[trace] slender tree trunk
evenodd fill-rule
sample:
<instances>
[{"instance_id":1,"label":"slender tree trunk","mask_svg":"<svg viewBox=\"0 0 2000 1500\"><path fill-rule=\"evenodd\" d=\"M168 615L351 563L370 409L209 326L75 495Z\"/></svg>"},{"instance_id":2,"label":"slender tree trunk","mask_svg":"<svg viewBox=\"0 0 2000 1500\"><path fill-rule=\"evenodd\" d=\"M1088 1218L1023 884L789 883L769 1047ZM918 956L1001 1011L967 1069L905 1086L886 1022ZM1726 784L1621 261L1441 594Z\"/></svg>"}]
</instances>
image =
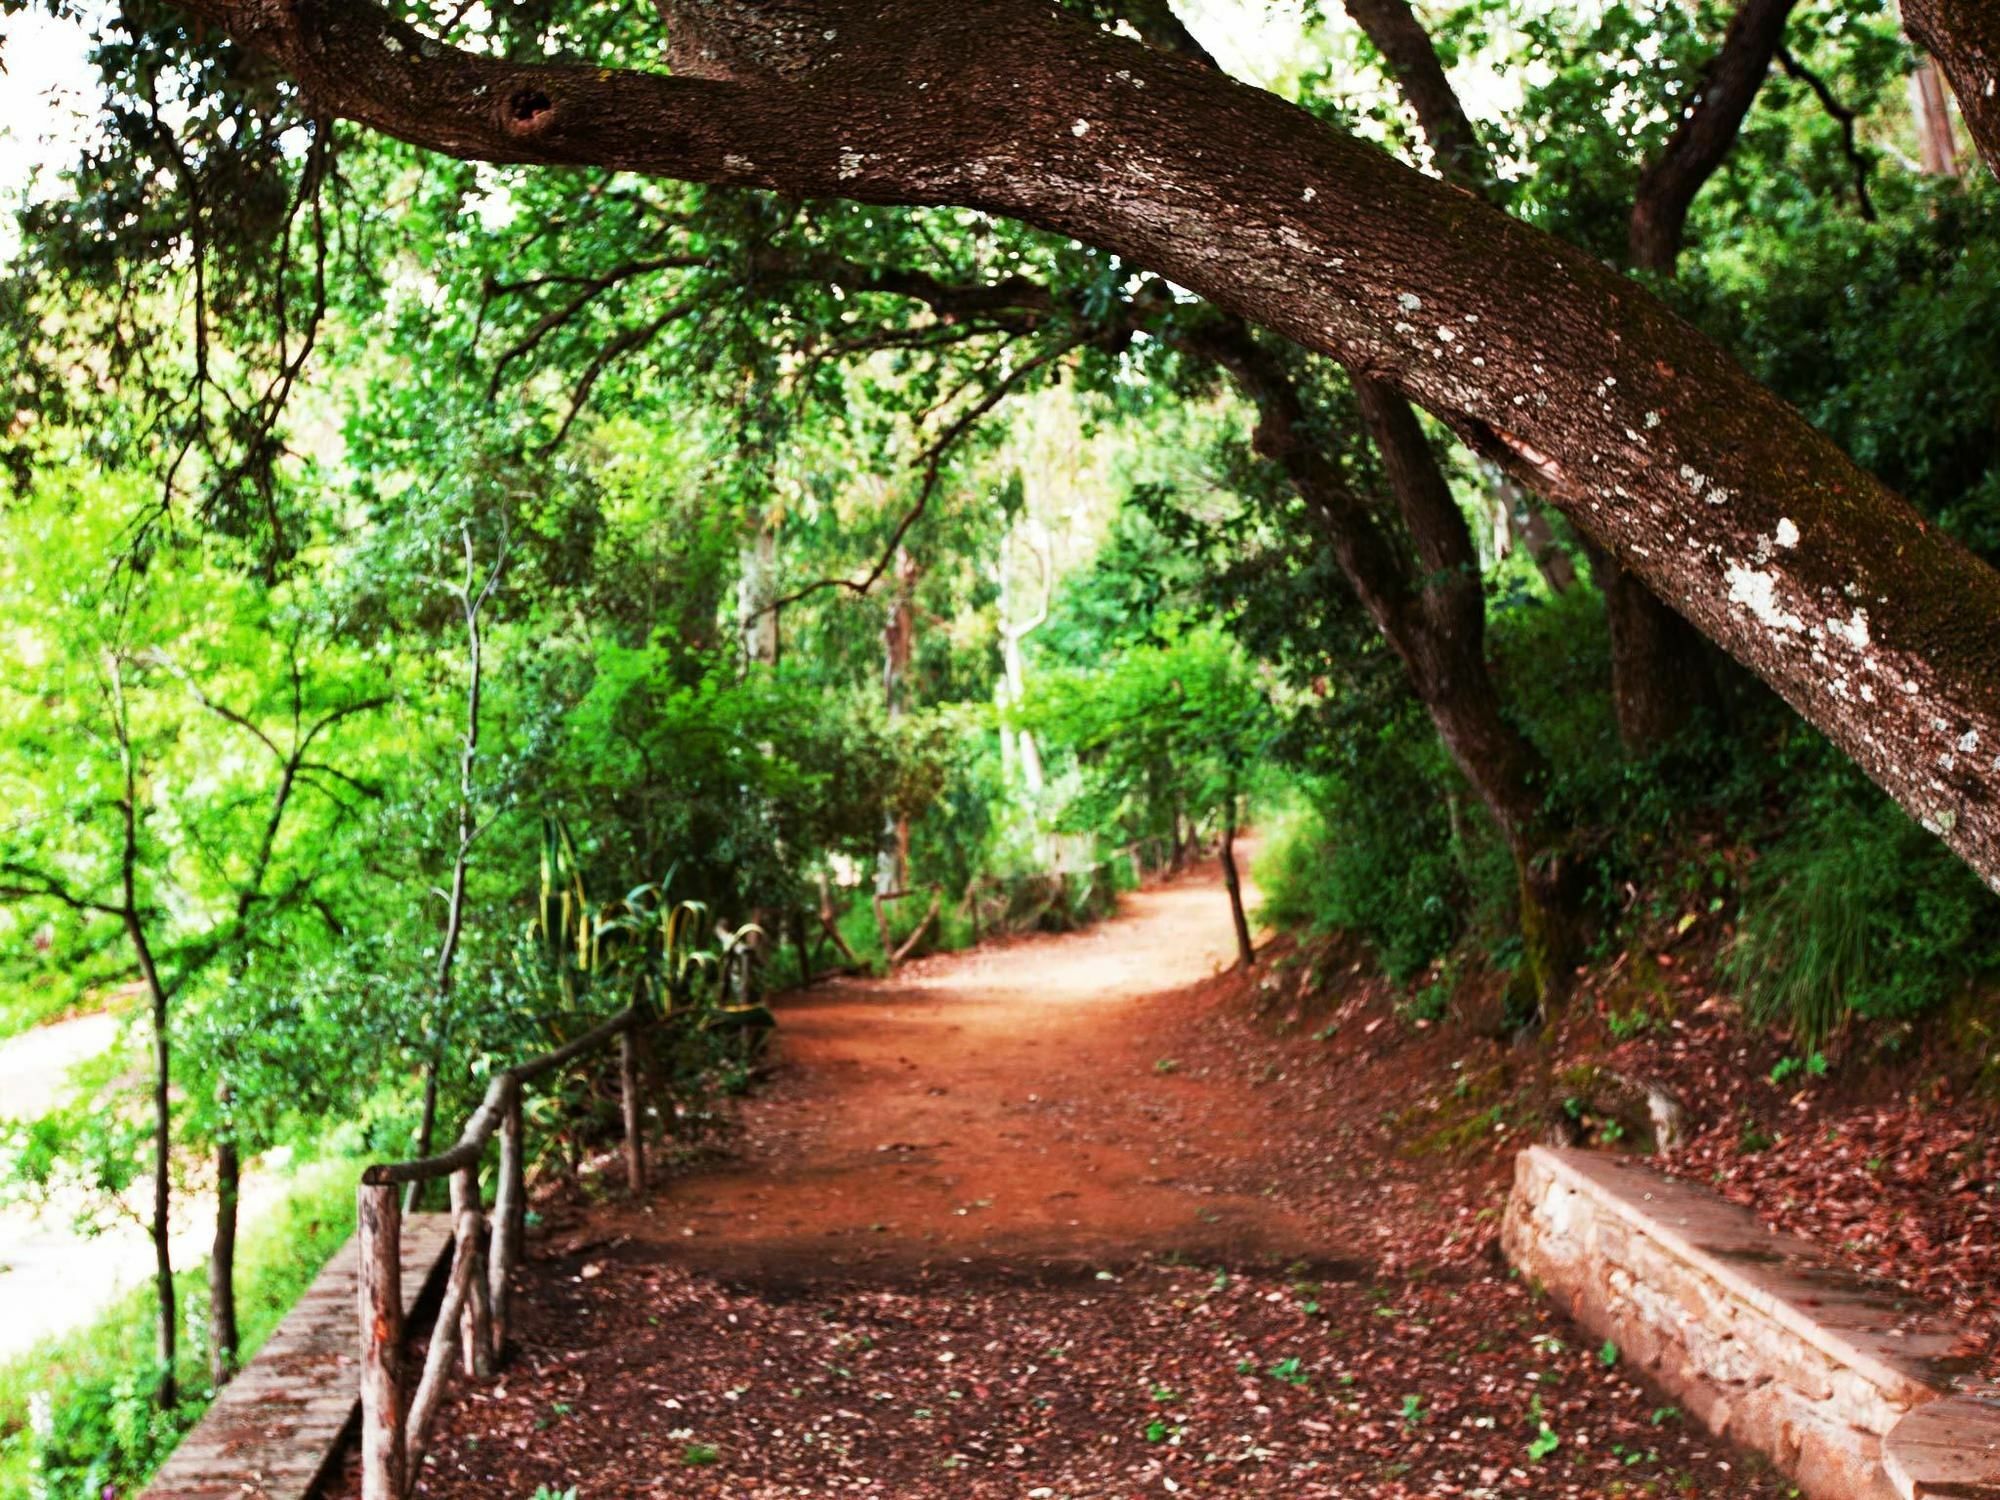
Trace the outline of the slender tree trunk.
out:
<instances>
[{"instance_id":1,"label":"slender tree trunk","mask_svg":"<svg viewBox=\"0 0 2000 1500\"><path fill-rule=\"evenodd\" d=\"M444 1018L440 1015L426 1062L415 1153L418 1160L431 1155L435 1133L440 1080L445 1053ZM404 1214L414 1212L420 1204L425 1183L413 1181L405 1185L402 1208Z\"/></svg>"},{"instance_id":2,"label":"slender tree trunk","mask_svg":"<svg viewBox=\"0 0 2000 1500\"><path fill-rule=\"evenodd\" d=\"M884 661L882 682L886 715L891 724L902 718L906 678L913 655L915 633L916 583L920 569L915 559L905 552L899 552L896 562L896 590L883 631ZM878 917L881 911L881 896L907 888L909 831L907 816L894 808L885 809L877 872ZM883 936L885 960L892 952L884 916Z\"/></svg>"},{"instance_id":3,"label":"slender tree trunk","mask_svg":"<svg viewBox=\"0 0 2000 1500\"><path fill-rule=\"evenodd\" d=\"M1524 488L1508 479L1501 495L1511 540L1525 548L1553 594L1564 595L1576 582L1575 566L1570 556L1559 543L1547 516Z\"/></svg>"},{"instance_id":4,"label":"slender tree trunk","mask_svg":"<svg viewBox=\"0 0 2000 1500\"><path fill-rule=\"evenodd\" d=\"M1987 168L2000 175L2000 14L1990 0L1902 0L1904 24L1912 39L1930 55L1932 64L1950 83L1959 108Z\"/></svg>"},{"instance_id":5,"label":"slender tree trunk","mask_svg":"<svg viewBox=\"0 0 2000 1500\"><path fill-rule=\"evenodd\" d=\"M215 1149L217 1205L209 1271L210 1313L210 1372L212 1384L218 1389L235 1374L239 1349L234 1273L240 1194L240 1156L235 1132L226 1119ZM225 1084L221 1101L226 1115L229 1101Z\"/></svg>"},{"instance_id":6,"label":"slender tree trunk","mask_svg":"<svg viewBox=\"0 0 2000 1500\"><path fill-rule=\"evenodd\" d=\"M815 982L808 940L805 915L802 908L794 908L791 914L790 927L793 944L798 957L801 988L809 988Z\"/></svg>"},{"instance_id":7,"label":"slender tree trunk","mask_svg":"<svg viewBox=\"0 0 2000 1500\"><path fill-rule=\"evenodd\" d=\"M472 848L478 836L475 770L480 741L483 694L483 636L480 613L499 583L506 564L508 545L505 541L483 583L479 581L473 540L469 527L460 528L465 569L463 587L458 593L466 634L468 655L465 727L459 757L456 845L444 932L434 972L435 1018L426 1070L417 1148L418 1158L430 1156L435 1131L440 1082L455 993L455 964L464 930L467 876ZM412 1181L406 1188L403 1207L406 1214L420 1202L424 1184Z\"/></svg>"},{"instance_id":8,"label":"slender tree trunk","mask_svg":"<svg viewBox=\"0 0 2000 1500\"><path fill-rule=\"evenodd\" d=\"M122 781L120 875L122 905L119 910L149 1000L154 1054L152 1101L154 1120L153 1201L149 1230L154 1249L159 1372L155 1403L164 1411L177 1403L178 1321L170 1239L172 1122L171 1117L171 1045L169 1031L169 993L159 973L141 911L137 887L140 863L138 762L133 747L122 665L116 653L105 653L104 683L120 758Z\"/></svg>"},{"instance_id":9,"label":"slender tree trunk","mask_svg":"<svg viewBox=\"0 0 2000 1500\"><path fill-rule=\"evenodd\" d=\"M156 1350L160 1368L155 1400L161 1409L169 1409L177 1403L177 1305L170 1245L171 1063L167 994L158 973L137 907L130 874L124 922L149 995L154 1057L152 1096L154 1124L153 1201L149 1231L154 1250L158 1322Z\"/></svg>"},{"instance_id":10,"label":"slender tree trunk","mask_svg":"<svg viewBox=\"0 0 2000 1500\"><path fill-rule=\"evenodd\" d=\"M776 667L781 646L779 611L772 604L776 597L779 561L775 508L756 517L754 536L739 550L739 610L741 615L743 646L748 661Z\"/></svg>"},{"instance_id":11,"label":"slender tree trunk","mask_svg":"<svg viewBox=\"0 0 2000 1500\"><path fill-rule=\"evenodd\" d=\"M1700 189L1723 161L1780 44L1785 21L1796 0L1742 0L1722 45L1710 60L1694 104L1641 180L1629 218L1628 237L1634 264L1670 276L1679 255L1688 209ZM1605 592L1613 669L1613 692L1622 744L1634 756L1651 755L1712 707L1717 691L1699 635L1600 548L1592 550L1593 570ZM1406 0L1347 0L1347 8L1383 55L1419 120L1444 176L1499 203L1500 183L1444 72L1432 41ZM1543 543L1533 554L1554 591L1562 593L1575 578L1567 556Z\"/></svg>"},{"instance_id":12,"label":"slender tree trunk","mask_svg":"<svg viewBox=\"0 0 2000 1500\"><path fill-rule=\"evenodd\" d=\"M1718 719L1720 699L1701 635L1657 598L1634 576L1601 549L1587 547L1593 575L1606 606L1612 656L1612 696L1620 741L1629 755L1639 759L1656 753L1692 728Z\"/></svg>"},{"instance_id":13,"label":"slender tree trunk","mask_svg":"<svg viewBox=\"0 0 2000 1500\"><path fill-rule=\"evenodd\" d=\"M1232 790L1225 801L1224 822L1220 850L1220 860L1229 901L1239 965L1247 970L1254 965L1255 953L1243 899L1239 874L1234 852L1237 832L1237 796Z\"/></svg>"},{"instance_id":14,"label":"slender tree trunk","mask_svg":"<svg viewBox=\"0 0 2000 1500\"><path fill-rule=\"evenodd\" d=\"M1928 175L1954 177L1960 176L1957 146L1944 85L1936 63L1923 57L1909 75L1908 86L1913 115L1918 136L1922 171Z\"/></svg>"}]
</instances>

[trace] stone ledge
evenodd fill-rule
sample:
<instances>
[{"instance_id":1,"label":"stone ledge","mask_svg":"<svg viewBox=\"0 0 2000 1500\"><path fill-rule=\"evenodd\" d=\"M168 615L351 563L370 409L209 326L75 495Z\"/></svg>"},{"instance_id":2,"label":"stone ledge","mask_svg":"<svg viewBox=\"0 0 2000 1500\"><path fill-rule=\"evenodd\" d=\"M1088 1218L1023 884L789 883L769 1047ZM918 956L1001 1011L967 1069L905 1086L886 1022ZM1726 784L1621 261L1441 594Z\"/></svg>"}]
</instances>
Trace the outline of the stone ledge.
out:
<instances>
[{"instance_id":1,"label":"stone ledge","mask_svg":"<svg viewBox=\"0 0 2000 1500\"><path fill-rule=\"evenodd\" d=\"M2000 1496L2000 1408L1987 1396L1959 1395L1944 1397L1920 1407L1902 1420L1883 1438L1882 1464L1900 1500L1979 1500Z\"/></svg>"},{"instance_id":2,"label":"stone ledge","mask_svg":"<svg viewBox=\"0 0 2000 1500\"><path fill-rule=\"evenodd\" d=\"M2000 1495L2000 1408L1979 1396L1955 1394L1954 1328L1924 1305L1831 1263L1806 1241L1765 1230L1750 1213L1695 1185L1666 1178L1637 1162L1604 1154L1536 1147L1519 1155L1502 1242L1511 1261L1542 1284L1584 1327L1616 1343L1623 1354L1715 1431L1770 1455L1815 1500L1941 1500Z\"/></svg>"},{"instance_id":3,"label":"stone ledge","mask_svg":"<svg viewBox=\"0 0 2000 1500\"><path fill-rule=\"evenodd\" d=\"M355 1417L358 1405L357 1249L351 1236L250 1362L218 1396L143 1493L141 1500L303 1500L314 1494ZM452 1245L448 1213L406 1216L402 1231L402 1291L405 1309L415 1309L432 1287Z\"/></svg>"}]
</instances>

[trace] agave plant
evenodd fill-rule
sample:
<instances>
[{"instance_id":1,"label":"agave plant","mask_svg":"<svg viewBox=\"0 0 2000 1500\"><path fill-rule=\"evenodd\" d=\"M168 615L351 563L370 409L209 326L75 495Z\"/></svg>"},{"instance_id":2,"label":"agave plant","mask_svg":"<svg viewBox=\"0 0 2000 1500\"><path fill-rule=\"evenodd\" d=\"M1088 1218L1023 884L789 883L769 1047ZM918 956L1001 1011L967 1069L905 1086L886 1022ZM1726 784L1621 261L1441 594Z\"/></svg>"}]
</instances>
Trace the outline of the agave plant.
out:
<instances>
[{"instance_id":1,"label":"agave plant","mask_svg":"<svg viewBox=\"0 0 2000 1500\"><path fill-rule=\"evenodd\" d=\"M523 956L532 981L553 978L569 1010L610 995L647 1006L661 1016L707 1010L720 1001L758 928L751 924L721 936L718 947L702 947L699 938L710 917L705 902L672 899L669 893L676 866L661 880L635 886L621 899L593 905L589 899L573 837L562 819L545 815L538 908L523 941Z\"/></svg>"}]
</instances>

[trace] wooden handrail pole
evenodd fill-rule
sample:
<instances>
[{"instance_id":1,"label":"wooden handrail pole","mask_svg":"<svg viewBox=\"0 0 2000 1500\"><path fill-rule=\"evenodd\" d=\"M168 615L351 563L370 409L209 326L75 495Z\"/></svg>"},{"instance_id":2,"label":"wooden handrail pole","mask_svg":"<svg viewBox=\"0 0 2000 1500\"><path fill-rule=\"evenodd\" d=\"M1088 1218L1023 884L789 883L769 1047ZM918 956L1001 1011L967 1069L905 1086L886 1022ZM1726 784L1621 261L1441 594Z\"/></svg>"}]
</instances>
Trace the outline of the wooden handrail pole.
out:
<instances>
[{"instance_id":1,"label":"wooden handrail pole","mask_svg":"<svg viewBox=\"0 0 2000 1500\"><path fill-rule=\"evenodd\" d=\"M637 1022L636 1017L619 1035L622 1098L625 1135L625 1154L629 1190L636 1199L645 1193L645 1172L639 1080Z\"/></svg>"},{"instance_id":2,"label":"wooden handrail pole","mask_svg":"<svg viewBox=\"0 0 2000 1500\"><path fill-rule=\"evenodd\" d=\"M520 1087L510 1082L501 1120L498 1172L488 1266L495 1359L503 1352L508 1329L509 1285L512 1270L519 1262L525 1226L523 1127Z\"/></svg>"},{"instance_id":3,"label":"wooden handrail pole","mask_svg":"<svg viewBox=\"0 0 2000 1500\"><path fill-rule=\"evenodd\" d=\"M476 1166L455 1171L451 1180L452 1207L460 1252L472 1258L467 1294L460 1321L463 1368L468 1377L489 1378L494 1372L494 1344L486 1260L489 1240L482 1207ZM449 1332L440 1328L440 1337Z\"/></svg>"},{"instance_id":4,"label":"wooden handrail pole","mask_svg":"<svg viewBox=\"0 0 2000 1500\"><path fill-rule=\"evenodd\" d=\"M405 1424L404 1498L413 1488L428 1449L430 1433L449 1377L451 1353L457 1342L452 1336L464 1313L473 1272L478 1258L473 1240L474 1225L468 1217L457 1223L451 1269Z\"/></svg>"},{"instance_id":5,"label":"wooden handrail pole","mask_svg":"<svg viewBox=\"0 0 2000 1500\"><path fill-rule=\"evenodd\" d=\"M363 1185L357 1190L358 1294L360 1323L361 1485L363 1500L402 1500L405 1462L405 1429L401 1361L403 1314L400 1280L400 1210L394 1185Z\"/></svg>"}]
</instances>

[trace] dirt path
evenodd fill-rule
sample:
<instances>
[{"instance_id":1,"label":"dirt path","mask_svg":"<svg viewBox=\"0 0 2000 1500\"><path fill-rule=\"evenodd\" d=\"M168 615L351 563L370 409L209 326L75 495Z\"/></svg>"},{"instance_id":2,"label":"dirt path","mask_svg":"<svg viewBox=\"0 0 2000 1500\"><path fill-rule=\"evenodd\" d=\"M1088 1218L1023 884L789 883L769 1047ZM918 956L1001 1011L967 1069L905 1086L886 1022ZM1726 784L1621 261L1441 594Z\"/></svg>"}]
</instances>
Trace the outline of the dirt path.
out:
<instances>
[{"instance_id":1,"label":"dirt path","mask_svg":"<svg viewBox=\"0 0 2000 1500\"><path fill-rule=\"evenodd\" d=\"M1275 1039L1247 1015L1245 978L1217 973L1232 955L1221 883L1207 873L1129 898L1116 919L1079 935L1018 941L908 967L891 982L841 982L781 1003L779 1077L743 1106L743 1133L722 1163L680 1171L643 1206L612 1197L589 1208L550 1209L518 1291L517 1350L496 1383L462 1392L445 1414L417 1493L462 1500L553 1494L771 1499L849 1495L1055 1500L1222 1494L1281 1497L1782 1496L1777 1477L1694 1428L1495 1264L1465 1252L1464 1225L1491 1215L1491 1178L1449 1180L1396 1159L1382 1119L1411 1103L1410 1074L1373 1039L1383 1020L1355 1023L1356 1045L1338 1054L1317 1034Z\"/></svg>"},{"instance_id":2,"label":"dirt path","mask_svg":"<svg viewBox=\"0 0 2000 1500\"><path fill-rule=\"evenodd\" d=\"M1192 1078L1166 1053L1150 1012L1184 1010L1190 991L1234 961L1227 909L1221 890L1204 878L1132 895L1116 918L1080 934L1025 939L912 965L890 982L841 981L781 1006L782 1081L756 1107L752 1145L735 1169L677 1183L669 1212L680 1262L735 1273L891 1276L976 1253L1050 1268L1173 1256L1209 1262L1320 1260L1340 1248L1327 1234L1269 1197L1230 1190L1212 1168L1251 1152L1260 1122L1254 1100L1227 1080Z\"/></svg>"}]
</instances>

